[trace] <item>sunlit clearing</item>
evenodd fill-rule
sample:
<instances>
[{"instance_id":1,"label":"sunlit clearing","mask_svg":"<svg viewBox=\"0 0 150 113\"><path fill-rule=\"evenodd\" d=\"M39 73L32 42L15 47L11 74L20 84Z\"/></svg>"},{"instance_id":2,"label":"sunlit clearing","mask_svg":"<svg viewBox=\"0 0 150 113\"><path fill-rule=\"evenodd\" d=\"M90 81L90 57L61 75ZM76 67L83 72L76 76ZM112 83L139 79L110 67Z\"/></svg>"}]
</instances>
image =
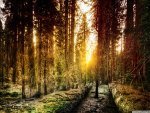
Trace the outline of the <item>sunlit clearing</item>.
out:
<instances>
[{"instance_id":1,"label":"sunlit clearing","mask_svg":"<svg viewBox=\"0 0 150 113\"><path fill-rule=\"evenodd\" d=\"M124 49L123 46L124 48L123 44L124 46L123 42L123 38L120 38L117 43L116 46L116 50L119 55L123 50Z\"/></svg>"},{"instance_id":2,"label":"sunlit clearing","mask_svg":"<svg viewBox=\"0 0 150 113\"><path fill-rule=\"evenodd\" d=\"M36 30L34 28L33 33L33 42L35 48L36 46L37 41L36 38Z\"/></svg>"}]
</instances>

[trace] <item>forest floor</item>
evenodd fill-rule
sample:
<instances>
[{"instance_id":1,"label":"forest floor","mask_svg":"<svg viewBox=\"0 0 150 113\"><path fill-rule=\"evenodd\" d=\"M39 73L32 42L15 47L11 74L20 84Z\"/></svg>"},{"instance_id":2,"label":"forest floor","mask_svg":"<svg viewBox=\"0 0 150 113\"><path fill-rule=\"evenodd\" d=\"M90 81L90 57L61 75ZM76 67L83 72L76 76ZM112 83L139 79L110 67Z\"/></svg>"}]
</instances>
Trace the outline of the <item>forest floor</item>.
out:
<instances>
[{"instance_id":1,"label":"forest floor","mask_svg":"<svg viewBox=\"0 0 150 113\"><path fill-rule=\"evenodd\" d=\"M74 112L75 113L119 113L117 108L113 100L111 93L110 93L108 85L100 85L99 88L99 98L94 98L95 94L95 87L93 87L89 94L82 102Z\"/></svg>"},{"instance_id":2,"label":"forest floor","mask_svg":"<svg viewBox=\"0 0 150 113\"><path fill-rule=\"evenodd\" d=\"M81 87L77 89L71 89L67 91L57 91L53 93L43 96L40 98L30 98L24 99L26 100L21 99L20 88L18 87L17 89L13 88L15 90L0 90L0 113L119 113L119 111L125 112L126 113L130 112L134 110L150 110L150 92L144 92L134 88L128 85L116 84L117 83L112 83L108 85L100 85L99 88L99 98L94 98L95 94L95 86L92 87L92 83L84 87Z\"/></svg>"},{"instance_id":3,"label":"forest floor","mask_svg":"<svg viewBox=\"0 0 150 113\"><path fill-rule=\"evenodd\" d=\"M40 98L33 98L21 99L21 95L16 92L12 92L8 90L7 91L3 90L1 91L0 96L0 113L70 113L73 109L74 108L82 101L91 88L92 85L89 84L89 85L84 86L77 89L71 89L67 91L57 91L53 93L43 96Z\"/></svg>"}]
</instances>

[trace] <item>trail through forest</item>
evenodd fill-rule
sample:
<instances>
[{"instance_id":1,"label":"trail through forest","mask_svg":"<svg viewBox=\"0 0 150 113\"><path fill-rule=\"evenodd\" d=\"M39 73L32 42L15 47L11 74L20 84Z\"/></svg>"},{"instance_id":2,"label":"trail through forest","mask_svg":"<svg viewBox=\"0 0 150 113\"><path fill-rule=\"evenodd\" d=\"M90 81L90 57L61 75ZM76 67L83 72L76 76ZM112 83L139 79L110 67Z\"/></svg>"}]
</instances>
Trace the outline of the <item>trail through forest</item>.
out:
<instances>
[{"instance_id":1,"label":"trail through forest","mask_svg":"<svg viewBox=\"0 0 150 113\"><path fill-rule=\"evenodd\" d=\"M97 98L94 98L95 94L94 89L95 91L95 87L94 86L85 100L83 100L83 101L76 110L76 111L73 112L76 113L119 113L117 108L112 98L112 96L109 90L109 89L108 85L100 85L99 88L99 96L98 100Z\"/></svg>"}]
</instances>

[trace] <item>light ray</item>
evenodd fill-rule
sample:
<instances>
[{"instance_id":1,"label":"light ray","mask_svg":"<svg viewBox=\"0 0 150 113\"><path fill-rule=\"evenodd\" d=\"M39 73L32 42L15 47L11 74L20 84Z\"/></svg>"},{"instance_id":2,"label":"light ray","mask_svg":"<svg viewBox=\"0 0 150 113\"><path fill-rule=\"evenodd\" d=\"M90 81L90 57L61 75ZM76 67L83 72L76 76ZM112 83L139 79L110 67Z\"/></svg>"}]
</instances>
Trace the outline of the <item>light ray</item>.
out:
<instances>
[{"instance_id":1,"label":"light ray","mask_svg":"<svg viewBox=\"0 0 150 113\"><path fill-rule=\"evenodd\" d=\"M89 32L88 38L87 36L86 39L86 59L85 57L86 61L86 65L87 64L91 61L93 53L96 47L97 43L97 34L95 30L92 25L93 25L94 15L92 8L93 6L93 2L90 0L79 0L77 3L78 6L80 11L77 12L79 17L79 14L81 18L84 14L86 17L86 21ZM78 22L78 24L77 24L75 32L78 33L80 30L81 22L82 24L82 19L79 19ZM77 36L76 34L75 39L75 43L76 45Z\"/></svg>"},{"instance_id":2,"label":"light ray","mask_svg":"<svg viewBox=\"0 0 150 113\"><path fill-rule=\"evenodd\" d=\"M117 43L116 46L116 50L119 55L123 50L124 48L123 38L120 38Z\"/></svg>"},{"instance_id":3,"label":"light ray","mask_svg":"<svg viewBox=\"0 0 150 113\"><path fill-rule=\"evenodd\" d=\"M35 48L36 46L37 40L36 37L37 39L36 34L36 30L34 28L33 33L33 42Z\"/></svg>"}]
</instances>

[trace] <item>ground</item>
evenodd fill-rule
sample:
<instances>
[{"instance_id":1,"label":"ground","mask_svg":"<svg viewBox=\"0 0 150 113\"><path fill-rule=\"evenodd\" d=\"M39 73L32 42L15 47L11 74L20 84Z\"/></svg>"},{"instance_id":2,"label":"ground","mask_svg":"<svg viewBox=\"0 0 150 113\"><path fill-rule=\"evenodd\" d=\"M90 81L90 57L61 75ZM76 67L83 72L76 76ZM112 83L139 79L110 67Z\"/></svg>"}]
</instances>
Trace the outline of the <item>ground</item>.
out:
<instances>
[{"instance_id":1,"label":"ground","mask_svg":"<svg viewBox=\"0 0 150 113\"><path fill-rule=\"evenodd\" d=\"M20 91L18 87L14 90L13 91L8 89L6 90L0 90L0 113L119 113L119 111L122 111L122 113L129 113L134 110L150 110L150 92L144 92L134 88L128 85L116 84L117 83L112 83L108 85L100 85L99 88L99 98L94 98L95 94L95 88L93 84L88 84L87 86L81 87L77 89L71 89L67 91L57 91L53 93L43 96L40 98L28 98L24 100L21 99L21 96Z\"/></svg>"},{"instance_id":2,"label":"ground","mask_svg":"<svg viewBox=\"0 0 150 113\"><path fill-rule=\"evenodd\" d=\"M99 96L98 100L97 98L94 98L95 91L94 93L95 87L93 87L89 94L85 99L74 112L75 113L118 113L117 107L116 106L114 102L113 101L111 94L109 90L108 85L100 85L99 88Z\"/></svg>"},{"instance_id":3,"label":"ground","mask_svg":"<svg viewBox=\"0 0 150 113\"><path fill-rule=\"evenodd\" d=\"M0 108L0 113L70 113L73 109L74 108L82 101L85 96L89 91L91 89L91 85L89 83L88 85L81 87L77 89L71 89L67 91L57 91L53 93L43 96L40 98L29 98L25 99L25 100L20 98L20 96L16 91L14 95L14 92L10 93L8 89L6 93L5 94L3 90L0 98L1 99Z\"/></svg>"}]
</instances>

